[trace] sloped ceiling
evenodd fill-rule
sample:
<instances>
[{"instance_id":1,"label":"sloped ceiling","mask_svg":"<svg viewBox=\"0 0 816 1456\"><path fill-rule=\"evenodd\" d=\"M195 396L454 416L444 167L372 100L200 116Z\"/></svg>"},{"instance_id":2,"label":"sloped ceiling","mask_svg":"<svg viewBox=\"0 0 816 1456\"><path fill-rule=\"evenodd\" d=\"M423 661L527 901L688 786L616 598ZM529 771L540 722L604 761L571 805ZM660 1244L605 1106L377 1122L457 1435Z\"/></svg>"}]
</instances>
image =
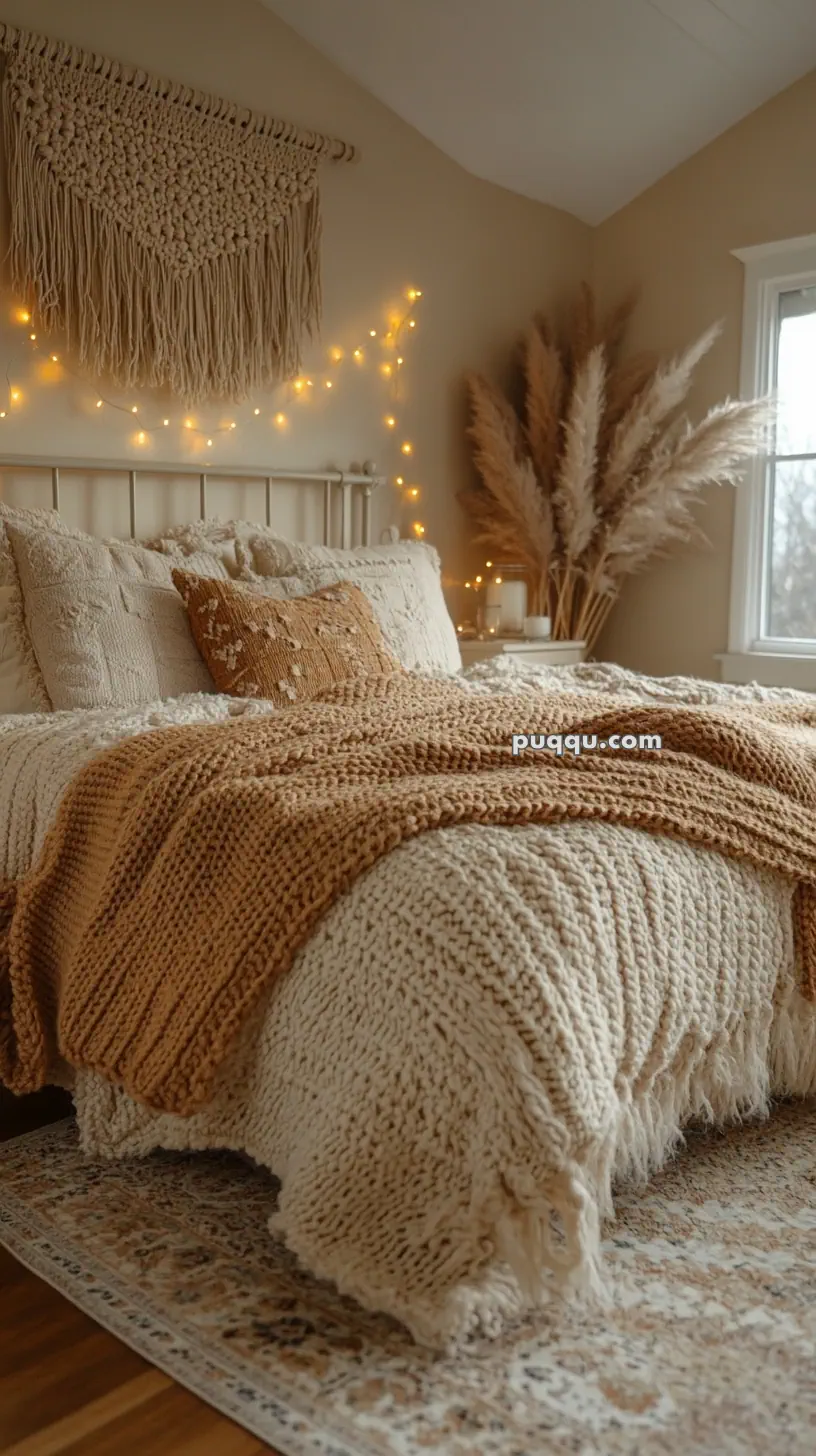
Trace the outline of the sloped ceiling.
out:
<instances>
[{"instance_id":1,"label":"sloped ceiling","mask_svg":"<svg viewBox=\"0 0 816 1456\"><path fill-rule=\"evenodd\" d=\"M751 111L816 66L816 0L263 0L264 4L338 66L473 174L597 223Z\"/></svg>"}]
</instances>

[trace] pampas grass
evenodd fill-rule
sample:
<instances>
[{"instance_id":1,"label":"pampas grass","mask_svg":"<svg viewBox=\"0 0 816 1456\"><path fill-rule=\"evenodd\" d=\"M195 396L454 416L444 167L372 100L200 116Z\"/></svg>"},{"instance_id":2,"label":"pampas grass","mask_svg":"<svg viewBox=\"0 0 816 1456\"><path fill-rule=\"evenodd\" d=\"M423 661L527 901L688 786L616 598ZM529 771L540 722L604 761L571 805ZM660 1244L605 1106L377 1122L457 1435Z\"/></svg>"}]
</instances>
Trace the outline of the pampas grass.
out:
<instances>
[{"instance_id":1,"label":"pampas grass","mask_svg":"<svg viewBox=\"0 0 816 1456\"><path fill-rule=\"evenodd\" d=\"M481 484L461 496L477 527L476 541L489 547L492 557L523 564L529 578L531 611L550 615L555 638L583 639L591 651L626 578L673 544L702 538L692 510L704 485L739 482L741 464L761 447L772 412L768 400L720 403L696 426L682 412L698 365L717 339L719 327L711 328L683 352L665 362L643 354L620 360L635 300L629 297L601 319L591 289L583 285L560 334L549 320L537 317L523 343L524 399L520 413L481 375L468 377L472 414L469 431Z\"/></svg>"}]
</instances>

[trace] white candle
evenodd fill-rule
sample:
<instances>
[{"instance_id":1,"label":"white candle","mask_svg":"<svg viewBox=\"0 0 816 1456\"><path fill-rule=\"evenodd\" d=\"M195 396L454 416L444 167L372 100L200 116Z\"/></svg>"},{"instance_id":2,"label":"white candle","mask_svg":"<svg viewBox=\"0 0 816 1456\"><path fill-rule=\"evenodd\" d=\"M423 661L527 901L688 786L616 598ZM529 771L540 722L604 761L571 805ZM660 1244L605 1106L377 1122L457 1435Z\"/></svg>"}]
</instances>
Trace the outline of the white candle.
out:
<instances>
[{"instance_id":1,"label":"white candle","mask_svg":"<svg viewBox=\"0 0 816 1456\"><path fill-rule=\"evenodd\" d=\"M526 582L522 580L502 580L496 589L499 594L497 603L501 606L500 631L504 634L522 634L526 614L527 594Z\"/></svg>"}]
</instances>

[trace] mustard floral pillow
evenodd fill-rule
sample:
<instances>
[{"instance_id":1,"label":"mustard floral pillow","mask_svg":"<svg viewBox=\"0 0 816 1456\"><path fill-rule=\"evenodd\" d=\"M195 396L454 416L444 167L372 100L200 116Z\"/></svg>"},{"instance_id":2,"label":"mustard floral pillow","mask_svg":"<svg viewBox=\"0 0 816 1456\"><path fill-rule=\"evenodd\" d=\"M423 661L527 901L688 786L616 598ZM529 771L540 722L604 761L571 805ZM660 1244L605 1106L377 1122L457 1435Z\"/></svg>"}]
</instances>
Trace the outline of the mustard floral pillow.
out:
<instances>
[{"instance_id":1,"label":"mustard floral pillow","mask_svg":"<svg viewBox=\"0 0 816 1456\"><path fill-rule=\"evenodd\" d=\"M400 672L399 664L389 655L365 594L357 587L344 581L306 596L282 600L258 594L233 582L210 579L174 568L173 581L186 605L194 638L219 692L242 697L268 698L281 706L314 698L321 690L346 679Z\"/></svg>"}]
</instances>

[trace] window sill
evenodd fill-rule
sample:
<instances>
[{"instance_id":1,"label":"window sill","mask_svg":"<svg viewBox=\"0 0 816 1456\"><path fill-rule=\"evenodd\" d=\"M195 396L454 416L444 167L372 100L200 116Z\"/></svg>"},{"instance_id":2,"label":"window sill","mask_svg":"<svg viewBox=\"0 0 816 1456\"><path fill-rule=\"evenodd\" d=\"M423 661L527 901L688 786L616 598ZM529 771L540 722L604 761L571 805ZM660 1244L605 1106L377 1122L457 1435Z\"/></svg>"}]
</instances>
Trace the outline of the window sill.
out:
<instances>
[{"instance_id":1,"label":"window sill","mask_svg":"<svg viewBox=\"0 0 816 1456\"><path fill-rule=\"evenodd\" d=\"M756 683L771 687L788 687L803 691L816 692L816 655L769 653L758 651L717 654L722 681L734 684Z\"/></svg>"}]
</instances>

